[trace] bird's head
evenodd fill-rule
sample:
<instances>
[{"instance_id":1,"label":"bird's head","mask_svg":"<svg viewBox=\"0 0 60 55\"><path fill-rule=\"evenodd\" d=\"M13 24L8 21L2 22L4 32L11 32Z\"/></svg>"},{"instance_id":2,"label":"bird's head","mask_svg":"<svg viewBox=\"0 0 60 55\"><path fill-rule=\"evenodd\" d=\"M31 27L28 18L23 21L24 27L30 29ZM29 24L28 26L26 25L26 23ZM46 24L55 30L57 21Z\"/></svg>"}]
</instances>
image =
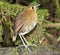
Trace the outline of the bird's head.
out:
<instances>
[{"instance_id":1,"label":"bird's head","mask_svg":"<svg viewBox=\"0 0 60 55\"><path fill-rule=\"evenodd\" d=\"M41 5L39 4L35 5L30 5L25 9L28 11L33 12L31 11L36 11L36 8Z\"/></svg>"}]
</instances>

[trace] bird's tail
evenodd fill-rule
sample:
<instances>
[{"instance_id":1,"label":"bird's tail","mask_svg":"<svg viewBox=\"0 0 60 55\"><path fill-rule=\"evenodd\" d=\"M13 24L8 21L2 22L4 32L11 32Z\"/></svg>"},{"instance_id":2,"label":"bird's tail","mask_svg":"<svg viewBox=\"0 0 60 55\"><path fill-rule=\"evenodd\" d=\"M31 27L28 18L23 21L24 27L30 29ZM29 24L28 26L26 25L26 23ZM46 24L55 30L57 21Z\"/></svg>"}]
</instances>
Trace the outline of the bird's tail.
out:
<instances>
[{"instance_id":1,"label":"bird's tail","mask_svg":"<svg viewBox=\"0 0 60 55\"><path fill-rule=\"evenodd\" d=\"M16 36L13 36L12 41L15 42L16 40Z\"/></svg>"}]
</instances>

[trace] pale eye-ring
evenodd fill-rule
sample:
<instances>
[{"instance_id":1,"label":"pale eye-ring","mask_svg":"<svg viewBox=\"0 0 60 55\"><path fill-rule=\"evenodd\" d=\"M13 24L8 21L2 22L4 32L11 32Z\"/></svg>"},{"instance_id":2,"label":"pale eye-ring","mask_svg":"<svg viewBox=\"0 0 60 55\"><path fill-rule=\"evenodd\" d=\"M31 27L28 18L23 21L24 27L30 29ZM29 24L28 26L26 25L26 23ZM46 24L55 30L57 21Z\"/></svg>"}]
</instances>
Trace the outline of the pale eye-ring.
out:
<instances>
[{"instance_id":1,"label":"pale eye-ring","mask_svg":"<svg viewBox=\"0 0 60 55\"><path fill-rule=\"evenodd\" d=\"M31 8L34 9L34 6Z\"/></svg>"}]
</instances>

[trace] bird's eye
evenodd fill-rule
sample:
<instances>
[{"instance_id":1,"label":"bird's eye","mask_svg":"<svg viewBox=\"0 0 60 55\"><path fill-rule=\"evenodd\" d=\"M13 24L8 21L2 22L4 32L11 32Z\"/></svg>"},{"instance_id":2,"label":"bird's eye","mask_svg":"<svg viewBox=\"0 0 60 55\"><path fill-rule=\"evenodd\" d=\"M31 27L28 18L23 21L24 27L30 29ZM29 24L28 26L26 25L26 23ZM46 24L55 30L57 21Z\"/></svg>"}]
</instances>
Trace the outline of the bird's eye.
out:
<instances>
[{"instance_id":1,"label":"bird's eye","mask_svg":"<svg viewBox=\"0 0 60 55\"><path fill-rule=\"evenodd\" d=\"M34 9L34 7L31 8Z\"/></svg>"}]
</instances>

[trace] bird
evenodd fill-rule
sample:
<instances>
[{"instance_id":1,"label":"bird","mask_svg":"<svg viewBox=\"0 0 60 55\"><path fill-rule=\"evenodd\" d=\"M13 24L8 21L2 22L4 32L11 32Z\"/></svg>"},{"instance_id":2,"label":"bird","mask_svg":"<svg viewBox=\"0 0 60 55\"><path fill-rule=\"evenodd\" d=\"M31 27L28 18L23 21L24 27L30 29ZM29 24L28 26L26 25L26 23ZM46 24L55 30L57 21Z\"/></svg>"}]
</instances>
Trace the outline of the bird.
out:
<instances>
[{"instance_id":1,"label":"bird","mask_svg":"<svg viewBox=\"0 0 60 55\"><path fill-rule=\"evenodd\" d=\"M22 13L23 14L20 14L17 18L14 23L14 31L13 42L16 41L17 36L18 34L22 42L25 47L26 48L27 48L30 53L31 51L28 46L29 45L25 43L27 43L27 41L24 35L29 33L29 32L33 30L37 23L37 14L36 10L38 10L36 8L41 5L39 4L35 5L31 5L31 4L27 6Z\"/></svg>"}]
</instances>

